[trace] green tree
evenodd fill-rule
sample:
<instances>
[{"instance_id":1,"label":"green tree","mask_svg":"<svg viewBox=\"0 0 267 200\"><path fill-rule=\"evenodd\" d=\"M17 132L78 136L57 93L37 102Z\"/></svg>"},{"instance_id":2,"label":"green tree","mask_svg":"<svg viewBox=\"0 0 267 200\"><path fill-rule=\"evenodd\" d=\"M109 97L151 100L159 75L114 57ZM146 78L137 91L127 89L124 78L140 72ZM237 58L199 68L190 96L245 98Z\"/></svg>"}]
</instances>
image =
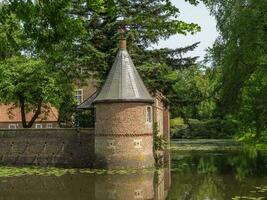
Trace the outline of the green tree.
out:
<instances>
[{"instance_id":1,"label":"green tree","mask_svg":"<svg viewBox=\"0 0 267 200\"><path fill-rule=\"evenodd\" d=\"M6 104L12 104L16 106L20 107L21 112L22 124L24 128L30 128L38 117L42 114L45 118L49 114L50 106L54 106L58 108L61 103L62 103L64 94L69 90L69 85L65 83L67 81L64 77L62 73L55 71L52 66L48 65L42 60L32 59L21 57L12 57L0 62L0 101ZM28 112L33 112L32 118L27 122L26 116Z\"/></svg>"},{"instance_id":2,"label":"green tree","mask_svg":"<svg viewBox=\"0 0 267 200\"><path fill-rule=\"evenodd\" d=\"M21 1L7 0L4 4L3 15L5 20L14 15L19 21L19 29L22 33L22 40L28 42L20 47L19 51L24 51L32 55L40 57L46 61L61 68L71 79L79 79L81 78L78 72L80 67L87 69L87 77L94 72L95 78L102 80L105 78L111 66L117 51L119 34L117 29L121 27L127 29L126 34L128 45L132 55L138 55L145 54L147 48L156 43L161 39L166 39L175 34L193 34L201 29L198 25L191 23L185 23L179 19L179 9L174 6L169 0L143 1L122 0L118 1L105 0L97 1L88 1L84 0L78 1L68 0L42 1L44 0L32 1L19 0ZM168 56L170 64L172 54L173 56L177 51L164 49L164 57ZM136 62L141 63L147 60L145 57L136 56Z\"/></svg>"},{"instance_id":3,"label":"green tree","mask_svg":"<svg viewBox=\"0 0 267 200\"><path fill-rule=\"evenodd\" d=\"M10 68L9 64L13 65L17 64L22 66L13 66L14 74L9 77L2 73L2 85L9 83L14 84L11 79L13 75L16 76L17 71L22 70L25 65L29 71L33 71L40 76L38 81L38 76L31 76L31 79L20 79L26 88L39 81L42 94L36 90L37 94L31 93L23 93L26 102L25 107L20 105L23 102L18 102L17 95L18 91L5 89L1 88L9 94L8 98L0 98L1 103L13 103L17 106L21 107L22 116L27 112L33 111L37 115L27 124L23 118L23 127L30 127L34 121L39 115L40 112L44 112L45 106L49 103L57 107L60 111L64 111L64 114L60 113L60 121L64 121L71 116L70 112L73 112L74 104L72 92L72 85L80 75L79 61L78 50L74 48L79 44L78 38L83 34L83 27L80 19L69 14L72 7L72 1L68 0L44 1L20 1L6 0L1 3L0 8L0 58L1 66L6 73ZM64 81L65 86L57 85L49 91L57 91L55 95L60 95L55 99L51 98L48 88L42 88L42 85L46 79L51 80L57 78L58 74L61 74L62 80L62 85ZM17 59L12 57L17 55ZM24 75L28 71L23 71ZM47 102L48 98L51 102Z\"/></svg>"},{"instance_id":4,"label":"green tree","mask_svg":"<svg viewBox=\"0 0 267 200\"><path fill-rule=\"evenodd\" d=\"M92 75L101 82L104 80L111 66L117 51L118 46L118 28L121 27L126 29L125 37L127 38L129 49L134 61L144 73L144 79L148 82L155 83L149 85L153 91L156 87L166 95L170 92L169 89L175 80L171 77L179 72L176 70L190 67L196 60L196 58L181 58L181 55L195 48L197 44L184 48L171 50L173 49L148 50L148 48L157 43L161 39L166 39L175 34L193 34L201 29L198 25L191 23L186 23L178 19L180 11L168 0L152 0L139 1L127 0L113 1L109 0L89 1L83 0L79 1L67 0L43 1L45 0L32 1L22 0L18 1L12 0L6 0L2 5L0 12L1 16L1 25L11 27L9 32L6 28L0 30L6 47L0 52L5 55L7 51L9 56L3 56L2 60L14 55L25 53L29 57L44 60L47 65L51 65L57 70L61 70L68 79L70 84L78 80L82 80L88 78ZM154 72L160 69L161 73L160 77L150 76L150 72L153 67ZM84 68L85 72L83 76L79 75L80 68ZM62 106L72 109L72 106L63 103ZM12 26L12 21L17 26ZM172 93L172 99L176 98ZM67 110L62 108L60 110Z\"/></svg>"},{"instance_id":5,"label":"green tree","mask_svg":"<svg viewBox=\"0 0 267 200\"><path fill-rule=\"evenodd\" d=\"M232 115L242 123L241 132L249 132L251 131L256 133L257 138L263 137L267 127L267 102L266 98L267 90L267 8L267 2L264 0L246 0L248 1L238 0L223 1L215 0L208 0L204 2L210 7L211 12L217 19L217 25L220 35L210 52L215 65L221 67L222 71L222 76L221 81L222 85L221 98L218 105L219 111L223 115Z\"/></svg>"},{"instance_id":6,"label":"green tree","mask_svg":"<svg viewBox=\"0 0 267 200\"><path fill-rule=\"evenodd\" d=\"M169 0L147 0L143 1L123 0L117 1L103 0L96 3L91 3L91 1L77 1L74 5L73 13L83 19L83 25L87 33L82 37L80 45L81 59L85 61L84 68L89 67L89 71L94 71L96 76L100 81L104 80L112 65L118 48L118 36L119 38L118 28L122 28L126 29L125 37L127 38L128 48L137 66L139 66L150 61L152 56L158 54L158 51L153 52L146 49L154 44L155 44L161 39L166 39L175 34L188 34L195 33L201 29L198 25L191 23L186 23L180 20L179 19L179 9L174 6ZM164 53L165 61L168 56L170 64L174 54L178 55L178 51L167 49L160 51ZM89 63L93 61L88 58L88 52L93 49L98 51L94 57L93 63Z\"/></svg>"},{"instance_id":7,"label":"green tree","mask_svg":"<svg viewBox=\"0 0 267 200\"><path fill-rule=\"evenodd\" d=\"M0 3L0 44L1 42L0 51L0 60L2 60L12 56L13 55L17 55L23 42L22 39L22 33L20 29L19 21L15 14L8 13L7 7L3 4Z\"/></svg>"}]
</instances>

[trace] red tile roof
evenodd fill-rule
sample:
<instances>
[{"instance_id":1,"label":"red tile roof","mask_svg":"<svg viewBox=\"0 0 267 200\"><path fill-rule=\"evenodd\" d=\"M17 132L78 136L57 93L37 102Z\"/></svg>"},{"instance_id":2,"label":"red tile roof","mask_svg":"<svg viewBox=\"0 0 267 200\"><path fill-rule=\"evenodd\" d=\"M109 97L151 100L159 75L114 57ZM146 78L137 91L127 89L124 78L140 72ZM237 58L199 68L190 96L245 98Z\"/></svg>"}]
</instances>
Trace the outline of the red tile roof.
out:
<instances>
[{"instance_id":1,"label":"red tile roof","mask_svg":"<svg viewBox=\"0 0 267 200\"><path fill-rule=\"evenodd\" d=\"M0 104L0 123L3 122L21 122L21 118L20 109L17 107L12 106L14 105L8 105ZM51 122L57 122L58 120L58 111L57 109L53 107L49 107L49 111L47 115L44 114L44 113L40 115L40 117L35 121L40 122L48 121ZM27 113L26 118L27 121L30 121L33 115L32 111L31 113Z\"/></svg>"}]
</instances>

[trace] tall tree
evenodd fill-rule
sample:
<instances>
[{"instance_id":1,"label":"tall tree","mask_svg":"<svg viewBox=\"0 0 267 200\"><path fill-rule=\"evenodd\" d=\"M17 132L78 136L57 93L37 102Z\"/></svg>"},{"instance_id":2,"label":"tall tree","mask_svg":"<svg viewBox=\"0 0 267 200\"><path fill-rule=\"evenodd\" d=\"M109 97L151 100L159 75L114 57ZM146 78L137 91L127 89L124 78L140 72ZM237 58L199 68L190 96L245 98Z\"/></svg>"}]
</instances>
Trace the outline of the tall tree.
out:
<instances>
[{"instance_id":1,"label":"tall tree","mask_svg":"<svg viewBox=\"0 0 267 200\"><path fill-rule=\"evenodd\" d=\"M125 37L126 37L130 52L134 59L135 63L141 64L151 59L145 56L141 57L138 55L147 54L147 48L155 44L161 39L166 39L175 34L185 34L195 33L201 29L198 25L191 23L186 23L180 20L179 19L179 9L174 6L169 0L147 0L143 1L125 0L114 1L108 0L96 1L100 3L90 3L92 2L83 0L81 1L77 1L72 12L73 14L78 16L83 19L85 30L94 30L86 33L81 41L81 53L86 58L92 46L100 52L102 56L99 63L95 56L93 63L87 63L85 67L89 66L91 71L95 71L97 76L101 81L105 78L113 62L118 46L118 28L123 27L127 29ZM171 58L171 56L176 51L165 50L163 56Z\"/></svg>"},{"instance_id":2,"label":"tall tree","mask_svg":"<svg viewBox=\"0 0 267 200\"><path fill-rule=\"evenodd\" d=\"M179 18L180 11L168 0L159 0L153 1L149 0L141 1L124 0L116 1L104 0L96 6L84 1L78 2L74 8L73 13L83 18L85 27L90 27L94 30L92 34L86 34L81 44L87 45L88 43L93 44L96 49L100 52L102 56L101 61L96 64L87 64L100 81L104 80L115 58L118 46L118 28L122 27L126 29L125 37L127 38L128 48L132 57L146 84L151 91L161 91L167 98L165 102L173 107L179 106L183 106L188 99L182 99L182 103L174 100L182 97L177 94L173 87L183 69L191 67L197 68L195 64L198 57L186 57L185 54L193 50L197 47L198 43L186 47L174 49L165 48L152 50L147 48L151 47L161 39L167 39L171 36L177 34L193 34L201 29L197 24L182 22ZM84 52L84 56L87 55L86 48L83 47Z\"/></svg>"},{"instance_id":3,"label":"tall tree","mask_svg":"<svg viewBox=\"0 0 267 200\"><path fill-rule=\"evenodd\" d=\"M130 52L133 57L134 61L144 73L143 76L146 82L156 82L158 87L150 85L152 90L157 88L166 95L171 91L167 88L170 88L174 81L172 75L179 73L179 70L189 67L196 61L196 58L183 58L184 53L194 49L197 44L185 48L175 49L148 50L148 48L154 45L161 39L167 39L171 36L177 34L193 34L201 29L198 25L191 23L187 23L179 20L179 15L180 11L168 0L147 0L143 1L127 0L118 0L120 1L106 0L91 1L83 0L60 0L48 1L40 0L36 1L24 0L5 0L1 11L2 19L2 24L9 26L8 20L14 16L17 22L15 27L17 27L11 36L16 38L12 44L8 38L6 45L12 50L10 55L22 54L27 57L44 60L46 64L51 65L57 70L61 70L67 78L70 85L71 84L83 78L87 78L92 75L101 83L105 78L113 62L118 46L118 28L123 27L127 30L125 36L127 40ZM161 69L161 77L153 76L150 75L151 70L155 72ZM82 77L79 73L81 68L86 69ZM4 35L10 34L3 29ZM149 62L150 70L146 67ZM176 98L173 92L172 99ZM161 83L165 84L163 88Z\"/></svg>"},{"instance_id":4,"label":"tall tree","mask_svg":"<svg viewBox=\"0 0 267 200\"><path fill-rule=\"evenodd\" d=\"M210 52L216 66L222 67L222 89L220 107L220 111L224 114L234 114L242 123L242 131L246 132L252 130L259 138L267 130L267 102L266 98L267 90L267 4L266 0L231 0L227 1L211 0L206 0L205 2L211 10L211 13L217 18L217 25L220 35Z\"/></svg>"},{"instance_id":5,"label":"tall tree","mask_svg":"<svg viewBox=\"0 0 267 200\"><path fill-rule=\"evenodd\" d=\"M189 24L179 20L179 9L174 6L169 0L152 0L139 1L125 0L115 1L109 0L91 1L81 0L77 1L71 0L39 1L18 0L6 0L1 11L3 18L3 22L6 23L8 18L15 16L18 22L18 29L21 34L19 38L25 43L18 46L18 51L26 53L31 56L39 57L63 70L71 78L78 78L77 69L81 67L88 68L90 72L95 72L98 78L103 79L106 75L110 68L117 49L118 28L122 26L128 30L126 34L132 55L143 53L147 48L156 43L161 39L166 39L175 34L185 34L194 33L200 30L199 26L193 23ZM165 51L164 55L169 56L169 60L175 51Z\"/></svg>"}]
</instances>

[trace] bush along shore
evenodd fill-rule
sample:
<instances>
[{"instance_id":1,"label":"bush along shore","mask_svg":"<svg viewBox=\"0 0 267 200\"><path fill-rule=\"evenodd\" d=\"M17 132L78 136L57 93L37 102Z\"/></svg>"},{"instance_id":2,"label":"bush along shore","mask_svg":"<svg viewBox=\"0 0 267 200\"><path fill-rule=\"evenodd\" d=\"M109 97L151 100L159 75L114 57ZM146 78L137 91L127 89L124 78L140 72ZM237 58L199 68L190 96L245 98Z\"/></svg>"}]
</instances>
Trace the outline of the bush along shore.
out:
<instances>
[{"instance_id":1,"label":"bush along shore","mask_svg":"<svg viewBox=\"0 0 267 200\"><path fill-rule=\"evenodd\" d=\"M251 130L250 132L244 132L239 122L235 120L225 119L224 120L218 119L200 120L192 119L188 120L189 124L185 124L183 119L179 118L171 119L171 134L172 140L176 142L183 140L187 141L190 140L196 141L196 139L204 139L199 141L207 141L208 138L212 143L213 139L218 139L226 141L233 141L240 145L254 148L260 150L267 150L267 137L265 132L259 136L257 135L255 131Z\"/></svg>"}]
</instances>

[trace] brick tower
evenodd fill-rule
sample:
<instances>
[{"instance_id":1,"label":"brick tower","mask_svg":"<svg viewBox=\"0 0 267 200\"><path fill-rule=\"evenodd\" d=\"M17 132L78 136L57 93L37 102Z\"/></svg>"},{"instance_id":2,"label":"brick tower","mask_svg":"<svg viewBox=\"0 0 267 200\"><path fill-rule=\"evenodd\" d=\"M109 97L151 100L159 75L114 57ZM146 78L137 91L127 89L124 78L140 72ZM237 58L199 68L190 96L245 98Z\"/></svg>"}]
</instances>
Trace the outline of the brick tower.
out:
<instances>
[{"instance_id":1,"label":"brick tower","mask_svg":"<svg viewBox=\"0 0 267 200\"><path fill-rule=\"evenodd\" d=\"M152 108L153 100L146 88L133 63L126 49L126 40L122 38L120 41L120 48L113 65L109 73L105 83L98 94L93 103L94 103L96 110L95 133L95 154L96 156L95 167L100 168L114 169L131 168L146 168L154 166L153 147L152 122Z\"/></svg>"}]
</instances>

